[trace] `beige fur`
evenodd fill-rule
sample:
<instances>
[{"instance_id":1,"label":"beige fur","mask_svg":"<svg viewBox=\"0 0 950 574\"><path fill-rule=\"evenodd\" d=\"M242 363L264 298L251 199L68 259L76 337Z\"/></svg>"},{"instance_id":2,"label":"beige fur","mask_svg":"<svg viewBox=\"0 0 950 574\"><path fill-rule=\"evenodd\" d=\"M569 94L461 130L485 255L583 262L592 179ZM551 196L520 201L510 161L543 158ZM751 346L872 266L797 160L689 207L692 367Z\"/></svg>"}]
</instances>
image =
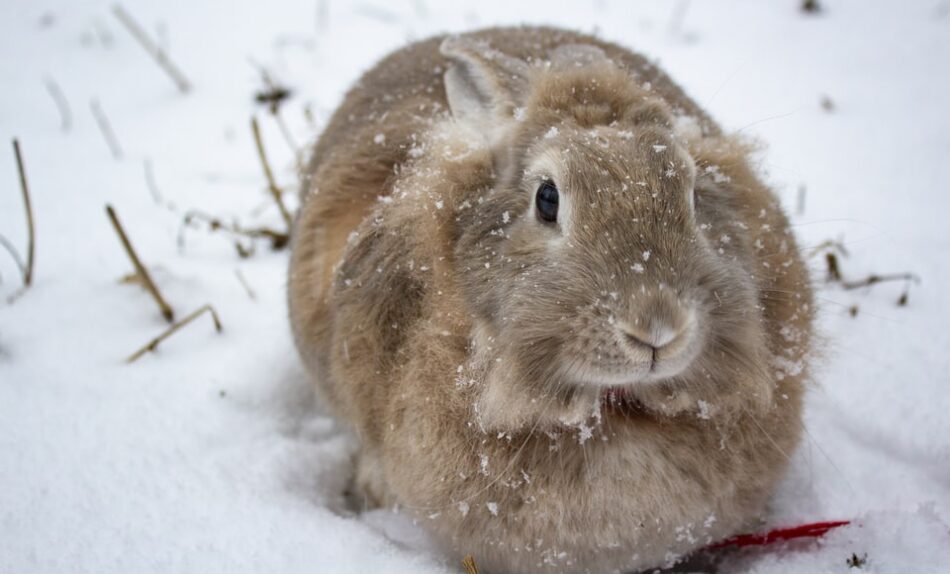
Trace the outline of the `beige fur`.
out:
<instances>
[{"instance_id":1,"label":"beige fur","mask_svg":"<svg viewBox=\"0 0 950 574\"><path fill-rule=\"evenodd\" d=\"M289 291L291 320L298 349L328 405L362 441L356 479L367 497L381 504L398 504L413 514L451 553L473 554L486 572L604 572L653 567L755 523L799 439L801 402L812 320L811 294L805 269L777 200L749 168L748 150L723 133L664 73L638 55L591 37L545 28L510 28L424 41L397 51L368 72L348 94L315 147L295 232ZM556 226L539 222L533 211L535 189L544 178L556 181L562 200ZM652 354L633 339L670 342Z\"/></svg>"}]
</instances>

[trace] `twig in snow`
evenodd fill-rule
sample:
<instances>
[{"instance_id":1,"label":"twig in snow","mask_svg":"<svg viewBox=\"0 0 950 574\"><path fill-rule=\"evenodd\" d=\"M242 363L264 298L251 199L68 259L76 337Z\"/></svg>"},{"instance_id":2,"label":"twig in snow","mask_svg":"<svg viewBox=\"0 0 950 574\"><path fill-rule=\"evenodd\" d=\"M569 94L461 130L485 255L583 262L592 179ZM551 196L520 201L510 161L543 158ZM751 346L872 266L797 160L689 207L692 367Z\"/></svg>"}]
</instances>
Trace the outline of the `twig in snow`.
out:
<instances>
[{"instance_id":1,"label":"twig in snow","mask_svg":"<svg viewBox=\"0 0 950 574\"><path fill-rule=\"evenodd\" d=\"M252 117L251 121L251 125L257 150L268 185L268 189L278 207L282 217L286 224L288 235L292 226L292 216L284 204L282 196L282 191L277 185L265 153L261 137L258 123L256 117Z\"/></svg>"},{"instance_id":2,"label":"twig in snow","mask_svg":"<svg viewBox=\"0 0 950 574\"><path fill-rule=\"evenodd\" d=\"M860 556L859 557L856 553L852 553L851 557L846 560L846 564L851 568L857 568L859 569L866 565L868 561L867 554L865 553Z\"/></svg>"},{"instance_id":3,"label":"twig in snow","mask_svg":"<svg viewBox=\"0 0 950 574\"><path fill-rule=\"evenodd\" d=\"M689 0L678 0L674 7L674 10L670 20L669 29L670 34L675 36L679 35L682 28L682 25L689 7Z\"/></svg>"},{"instance_id":4,"label":"twig in snow","mask_svg":"<svg viewBox=\"0 0 950 574\"><path fill-rule=\"evenodd\" d=\"M273 82L267 72L262 70L265 83L265 88L256 92L254 98L256 103L267 106L270 111L275 114L278 112L281 105L292 96L292 91L288 88Z\"/></svg>"},{"instance_id":5,"label":"twig in snow","mask_svg":"<svg viewBox=\"0 0 950 574\"><path fill-rule=\"evenodd\" d=\"M255 102L266 106L273 116L284 138L294 155L298 170L301 166L301 152L284 120L280 112L283 103L292 96L292 90L276 82L268 70L263 66L252 61L251 62L259 71L265 86L263 90L258 90L255 94Z\"/></svg>"},{"instance_id":6,"label":"twig in snow","mask_svg":"<svg viewBox=\"0 0 950 574\"><path fill-rule=\"evenodd\" d=\"M883 274L871 274L860 280L846 280L841 270L838 254L847 257L848 252L840 240L826 240L814 248L811 252L811 256L824 252L825 257L828 283L838 283L844 290L853 290L873 286L879 283L898 281L904 281L904 289L896 302L897 306L906 306L909 299L909 289L911 283L918 284L922 281L919 276L911 272ZM849 311L852 317L857 315L857 306L853 306Z\"/></svg>"},{"instance_id":7,"label":"twig in snow","mask_svg":"<svg viewBox=\"0 0 950 574\"><path fill-rule=\"evenodd\" d=\"M281 132L284 139L287 143L294 155L297 168L299 169L301 165L301 152L292 136L290 131L283 119L283 116L278 112L274 112L273 116Z\"/></svg>"},{"instance_id":8,"label":"twig in snow","mask_svg":"<svg viewBox=\"0 0 950 574\"><path fill-rule=\"evenodd\" d=\"M177 206L172 202L165 199L160 190L155 179L152 163L150 159L144 159L144 174L146 185L153 200L157 204L173 213L178 213Z\"/></svg>"},{"instance_id":9,"label":"twig in snow","mask_svg":"<svg viewBox=\"0 0 950 574\"><path fill-rule=\"evenodd\" d=\"M188 93L191 89L191 84L180 70L170 60L164 50L155 43L133 17L118 3L111 8L114 15L146 51L169 76L174 82L181 93Z\"/></svg>"},{"instance_id":10,"label":"twig in snow","mask_svg":"<svg viewBox=\"0 0 950 574\"><path fill-rule=\"evenodd\" d=\"M210 304L206 304L177 322L172 324L168 329L153 339L126 359L126 363L133 363L147 353L155 350L159 344L179 330L193 321L202 314L207 312L211 315L216 331L221 332L223 328L218 315L214 309Z\"/></svg>"},{"instance_id":11,"label":"twig in snow","mask_svg":"<svg viewBox=\"0 0 950 574\"><path fill-rule=\"evenodd\" d=\"M90 109L105 140L114 158L118 160L122 158L122 149L109 122L97 98L90 101Z\"/></svg>"},{"instance_id":12,"label":"twig in snow","mask_svg":"<svg viewBox=\"0 0 950 574\"><path fill-rule=\"evenodd\" d=\"M242 227L238 223L229 224L216 217L196 210L192 210L186 213L183 220L183 226L190 227L196 220L206 223L211 231L223 231L232 235L254 239L264 238L270 241L271 248L275 250L283 249L289 242L289 234L264 227L247 229ZM250 256L250 251L241 257ZM244 249L242 245L238 250ZM180 242L182 238L180 234L179 238Z\"/></svg>"},{"instance_id":13,"label":"twig in snow","mask_svg":"<svg viewBox=\"0 0 950 574\"><path fill-rule=\"evenodd\" d=\"M174 313L172 309L162 296L156 285L146 269L139 259L126 234L114 210L111 205L106 205L106 212L124 248L127 253L144 285L158 305L164 318L171 323L174 319Z\"/></svg>"},{"instance_id":14,"label":"twig in snow","mask_svg":"<svg viewBox=\"0 0 950 574\"><path fill-rule=\"evenodd\" d=\"M805 204L807 188L804 184L800 184L798 188L797 200L796 205L796 215L800 216L804 215L805 209Z\"/></svg>"},{"instance_id":15,"label":"twig in snow","mask_svg":"<svg viewBox=\"0 0 950 574\"><path fill-rule=\"evenodd\" d=\"M829 251L825 255L827 268L828 280L831 282L837 282L842 280L842 277L838 263L838 259L835 253Z\"/></svg>"},{"instance_id":16,"label":"twig in snow","mask_svg":"<svg viewBox=\"0 0 950 574\"><path fill-rule=\"evenodd\" d=\"M53 79L48 77L43 81L47 91L53 100L59 113L61 121L61 130L66 133L71 129L72 123L72 115L70 107L66 99L64 94L59 86Z\"/></svg>"},{"instance_id":17,"label":"twig in snow","mask_svg":"<svg viewBox=\"0 0 950 574\"><path fill-rule=\"evenodd\" d=\"M316 119L312 107L311 103L306 103L303 107L303 113L304 117L308 124L310 128L316 128Z\"/></svg>"},{"instance_id":18,"label":"twig in snow","mask_svg":"<svg viewBox=\"0 0 950 574\"><path fill-rule=\"evenodd\" d=\"M818 0L803 0L801 6L801 10L806 13L811 14L815 14L821 12L822 8Z\"/></svg>"},{"instance_id":19,"label":"twig in snow","mask_svg":"<svg viewBox=\"0 0 950 574\"><path fill-rule=\"evenodd\" d=\"M29 189L20 147L18 139L14 138L13 145L27 220L28 237L28 241L26 261L23 267L23 278L24 288L29 287L32 283L35 255L35 230L33 213Z\"/></svg>"},{"instance_id":20,"label":"twig in snow","mask_svg":"<svg viewBox=\"0 0 950 574\"><path fill-rule=\"evenodd\" d=\"M861 280L845 281L841 281L842 287L847 290L860 289L860 288L869 287L882 282L903 281L908 283L912 282L919 284L921 279L916 275L912 273L895 273L891 274L871 274Z\"/></svg>"},{"instance_id":21,"label":"twig in snow","mask_svg":"<svg viewBox=\"0 0 950 574\"><path fill-rule=\"evenodd\" d=\"M473 556L471 555L466 555L462 560L462 567L466 570L466 574L479 574L479 572Z\"/></svg>"},{"instance_id":22,"label":"twig in snow","mask_svg":"<svg viewBox=\"0 0 950 574\"><path fill-rule=\"evenodd\" d=\"M240 283L244 288L248 295L251 300L256 300L256 295L252 288L251 288L243 274L239 268L235 268L235 275Z\"/></svg>"}]
</instances>

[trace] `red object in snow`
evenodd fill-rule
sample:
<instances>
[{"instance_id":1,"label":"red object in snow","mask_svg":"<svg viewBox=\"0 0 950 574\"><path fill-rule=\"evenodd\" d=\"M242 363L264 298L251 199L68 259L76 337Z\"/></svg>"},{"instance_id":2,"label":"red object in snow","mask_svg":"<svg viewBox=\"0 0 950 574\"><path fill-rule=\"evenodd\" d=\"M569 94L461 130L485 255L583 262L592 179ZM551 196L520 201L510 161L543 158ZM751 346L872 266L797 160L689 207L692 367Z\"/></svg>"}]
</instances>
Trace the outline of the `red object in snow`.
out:
<instances>
[{"instance_id":1,"label":"red object in snow","mask_svg":"<svg viewBox=\"0 0 950 574\"><path fill-rule=\"evenodd\" d=\"M832 529L850 524L850 521L844 521L831 521L806 524L793 527L776 529L762 534L742 534L708 546L706 550L714 550L729 547L764 546L775 542L800 538L818 538Z\"/></svg>"}]
</instances>

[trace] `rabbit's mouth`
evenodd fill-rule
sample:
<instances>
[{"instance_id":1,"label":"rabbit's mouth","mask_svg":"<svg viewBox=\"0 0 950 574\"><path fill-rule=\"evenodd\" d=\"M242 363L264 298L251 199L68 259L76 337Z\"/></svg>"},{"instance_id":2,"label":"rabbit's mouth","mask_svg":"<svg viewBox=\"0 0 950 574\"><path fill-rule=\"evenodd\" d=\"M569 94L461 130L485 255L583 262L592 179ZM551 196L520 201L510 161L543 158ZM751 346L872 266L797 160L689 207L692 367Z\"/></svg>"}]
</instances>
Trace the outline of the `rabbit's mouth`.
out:
<instances>
[{"instance_id":1,"label":"rabbit's mouth","mask_svg":"<svg viewBox=\"0 0 950 574\"><path fill-rule=\"evenodd\" d=\"M599 354L590 359L570 361L569 366L562 371L563 377L577 386L597 387L607 392L618 392L627 389L657 384L680 377L691 367L700 350L698 344L694 343L672 351L647 346L631 352L625 349L618 351L613 355Z\"/></svg>"}]
</instances>

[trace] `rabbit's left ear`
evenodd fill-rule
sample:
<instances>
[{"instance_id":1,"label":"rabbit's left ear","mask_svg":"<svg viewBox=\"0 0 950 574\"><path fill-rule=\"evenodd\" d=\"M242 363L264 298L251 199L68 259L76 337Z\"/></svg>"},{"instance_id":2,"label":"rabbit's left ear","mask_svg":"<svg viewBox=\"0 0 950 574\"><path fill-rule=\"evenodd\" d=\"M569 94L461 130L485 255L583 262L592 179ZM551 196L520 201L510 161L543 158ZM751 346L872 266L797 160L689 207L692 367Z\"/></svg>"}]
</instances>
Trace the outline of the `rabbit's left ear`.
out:
<instances>
[{"instance_id":1,"label":"rabbit's left ear","mask_svg":"<svg viewBox=\"0 0 950 574\"><path fill-rule=\"evenodd\" d=\"M487 42L459 36L445 38L440 47L441 53L449 59L450 65L444 76L446 95L451 112L456 119L479 126L483 129L513 115L515 108L524 97L529 69L527 62L506 55L490 47Z\"/></svg>"}]
</instances>

